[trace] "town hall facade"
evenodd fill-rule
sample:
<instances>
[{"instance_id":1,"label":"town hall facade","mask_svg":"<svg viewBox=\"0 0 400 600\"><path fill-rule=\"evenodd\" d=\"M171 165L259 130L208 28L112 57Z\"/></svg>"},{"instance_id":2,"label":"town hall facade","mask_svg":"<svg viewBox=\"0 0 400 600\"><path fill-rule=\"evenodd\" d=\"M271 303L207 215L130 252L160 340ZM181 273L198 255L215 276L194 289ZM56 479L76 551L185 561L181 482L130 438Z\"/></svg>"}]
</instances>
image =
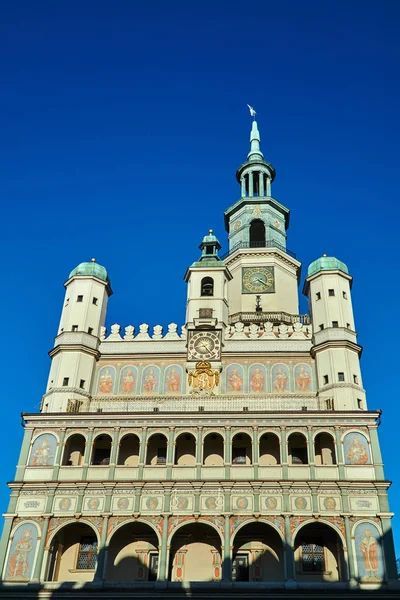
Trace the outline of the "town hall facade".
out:
<instances>
[{"instance_id":1,"label":"town hall facade","mask_svg":"<svg viewBox=\"0 0 400 600\"><path fill-rule=\"evenodd\" d=\"M105 330L107 306L112 290L108 272L94 260L78 265L68 277L47 387L39 413L23 414L24 435L0 545L1 595L47 593L46 598L73 589L79 594L94 592L106 598L184 590L218 590L219 595L237 590L279 591L307 597L307 590L392 590L397 580L390 511L378 435L380 412L368 409L360 366L362 348L358 345L351 298L352 278L344 262L324 255L309 265L302 293L308 297L308 314L299 314L300 261L286 246L289 210L271 195L276 170L262 155L258 125L253 120L247 159L236 172L241 197L224 212L230 250L220 257L220 243L210 229L200 245L201 253L186 271L187 305L184 325L114 325Z\"/></svg>"}]
</instances>

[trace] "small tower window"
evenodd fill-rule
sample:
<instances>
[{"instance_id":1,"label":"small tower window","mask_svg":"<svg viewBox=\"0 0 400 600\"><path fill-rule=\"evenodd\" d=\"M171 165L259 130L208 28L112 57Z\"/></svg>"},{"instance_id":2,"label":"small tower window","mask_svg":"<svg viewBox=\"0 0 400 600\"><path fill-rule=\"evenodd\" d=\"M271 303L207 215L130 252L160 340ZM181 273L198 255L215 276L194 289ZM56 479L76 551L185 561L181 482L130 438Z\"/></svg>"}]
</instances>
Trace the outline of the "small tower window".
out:
<instances>
[{"instance_id":1,"label":"small tower window","mask_svg":"<svg viewBox=\"0 0 400 600\"><path fill-rule=\"evenodd\" d=\"M362 399L357 399L358 409L362 410L363 408L363 406Z\"/></svg>"},{"instance_id":2,"label":"small tower window","mask_svg":"<svg viewBox=\"0 0 400 600\"><path fill-rule=\"evenodd\" d=\"M266 239L265 226L263 221L259 219L256 219L251 222L250 227L250 247L265 247L266 243Z\"/></svg>"},{"instance_id":3,"label":"small tower window","mask_svg":"<svg viewBox=\"0 0 400 600\"><path fill-rule=\"evenodd\" d=\"M69 379L68 377L64 377L63 380L63 386L68 386L69 384Z\"/></svg>"},{"instance_id":4,"label":"small tower window","mask_svg":"<svg viewBox=\"0 0 400 600\"><path fill-rule=\"evenodd\" d=\"M78 330L78 325L72 325L72 329L70 329L74 332L77 332Z\"/></svg>"},{"instance_id":5,"label":"small tower window","mask_svg":"<svg viewBox=\"0 0 400 600\"><path fill-rule=\"evenodd\" d=\"M85 380L81 379L80 382L80 388L83 389L84 389L85 385Z\"/></svg>"},{"instance_id":6,"label":"small tower window","mask_svg":"<svg viewBox=\"0 0 400 600\"><path fill-rule=\"evenodd\" d=\"M345 381L344 372L338 372L338 381L341 382Z\"/></svg>"},{"instance_id":7,"label":"small tower window","mask_svg":"<svg viewBox=\"0 0 400 600\"><path fill-rule=\"evenodd\" d=\"M88 329L88 334L91 335L92 335L93 331L93 329L94 328L90 327Z\"/></svg>"},{"instance_id":8,"label":"small tower window","mask_svg":"<svg viewBox=\"0 0 400 600\"><path fill-rule=\"evenodd\" d=\"M201 280L201 296L213 296L214 290L214 282L212 278L210 277L206 277Z\"/></svg>"},{"instance_id":9,"label":"small tower window","mask_svg":"<svg viewBox=\"0 0 400 600\"><path fill-rule=\"evenodd\" d=\"M358 386L358 376L354 374L353 377L354 384L357 384Z\"/></svg>"},{"instance_id":10,"label":"small tower window","mask_svg":"<svg viewBox=\"0 0 400 600\"><path fill-rule=\"evenodd\" d=\"M329 289L328 292L329 296L335 296L335 290L333 289Z\"/></svg>"},{"instance_id":11,"label":"small tower window","mask_svg":"<svg viewBox=\"0 0 400 600\"><path fill-rule=\"evenodd\" d=\"M77 302L83 302L83 295L78 295L77 298Z\"/></svg>"},{"instance_id":12,"label":"small tower window","mask_svg":"<svg viewBox=\"0 0 400 600\"><path fill-rule=\"evenodd\" d=\"M347 294L344 290L343 292L343 298L346 299L347 299Z\"/></svg>"},{"instance_id":13,"label":"small tower window","mask_svg":"<svg viewBox=\"0 0 400 600\"><path fill-rule=\"evenodd\" d=\"M324 330L324 325L322 324L319 325L320 331Z\"/></svg>"},{"instance_id":14,"label":"small tower window","mask_svg":"<svg viewBox=\"0 0 400 600\"><path fill-rule=\"evenodd\" d=\"M324 385L328 384L329 383L329 379L328 375L324 375L323 377Z\"/></svg>"},{"instance_id":15,"label":"small tower window","mask_svg":"<svg viewBox=\"0 0 400 600\"><path fill-rule=\"evenodd\" d=\"M321 294L320 292L316 292L316 299L317 301L321 299Z\"/></svg>"},{"instance_id":16,"label":"small tower window","mask_svg":"<svg viewBox=\"0 0 400 600\"><path fill-rule=\"evenodd\" d=\"M339 324L338 326L338 321L332 321L332 327L334 328L338 328Z\"/></svg>"},{"instance_id":17,"label":"small tower window","mask_svg":"<svg viewBox=\"0 0 400 600\"><path fill-rule=\"evenodd\" d=\"M94 297L93 298L92 303L97 306L98 302L98 298Z\"/></svg>"}]
</instances>

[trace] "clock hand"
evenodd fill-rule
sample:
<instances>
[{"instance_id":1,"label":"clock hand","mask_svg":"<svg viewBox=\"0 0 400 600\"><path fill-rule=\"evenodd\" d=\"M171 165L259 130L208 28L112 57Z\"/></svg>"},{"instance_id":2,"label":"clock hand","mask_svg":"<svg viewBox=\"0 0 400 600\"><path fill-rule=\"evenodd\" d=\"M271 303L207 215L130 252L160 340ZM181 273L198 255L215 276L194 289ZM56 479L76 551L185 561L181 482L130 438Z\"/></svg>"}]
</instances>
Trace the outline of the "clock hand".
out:
<instances>
[{"instance_id":1,"label":"clock hand","mask_svg":"<svg viewBox=\"0 0 400 600\"><path fill-rule=\"evenodd\" d=\"M266 284L266 282L258 278L255 279L264 285Z\"/></svg>"}]
</instances>

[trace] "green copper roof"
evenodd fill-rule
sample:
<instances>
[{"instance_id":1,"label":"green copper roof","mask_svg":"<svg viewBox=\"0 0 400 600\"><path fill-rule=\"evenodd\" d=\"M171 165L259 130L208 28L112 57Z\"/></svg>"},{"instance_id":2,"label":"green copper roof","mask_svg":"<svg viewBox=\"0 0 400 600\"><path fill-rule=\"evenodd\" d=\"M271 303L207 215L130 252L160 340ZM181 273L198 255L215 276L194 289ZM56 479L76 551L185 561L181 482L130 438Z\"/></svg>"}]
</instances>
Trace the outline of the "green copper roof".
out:
<instances>
[{"instance_id":1,"label":"green copper roof","mask_svg":"<svg viewBox=\"0 0 400 600\"><path fill-rule=\"evenodd\" d=\"M92 260L91 262L85 262L81 263L70 272L69 278L77 276L92 276L102 280L106 282L109 282L108 274L107 273L106 268Z\"/></svg>"},{"instance_id":2,"label":"green copper roof","mask_svg":"<svg viewBox=\"0 0 400 600\"><path fill-rule=\"evenodd\" d=\"M348 268L343 262L334 257L330 257L323 255L322 257L314 261L309 265L308 270L308 276L311 276L315 274L320 271L328 271L339 270L347 274L349 273Z\"/></svg>"}]
</instances>

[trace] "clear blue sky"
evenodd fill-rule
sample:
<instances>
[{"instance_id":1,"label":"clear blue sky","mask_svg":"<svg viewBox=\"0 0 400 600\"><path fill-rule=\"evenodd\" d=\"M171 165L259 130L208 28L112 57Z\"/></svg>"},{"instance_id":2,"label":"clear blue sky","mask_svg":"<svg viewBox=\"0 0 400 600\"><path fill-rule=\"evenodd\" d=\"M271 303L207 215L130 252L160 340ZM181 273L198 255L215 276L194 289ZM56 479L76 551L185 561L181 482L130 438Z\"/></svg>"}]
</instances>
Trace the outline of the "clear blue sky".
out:
<instances>
[{"instance_id":1,"label":"clear blue sky","mask_svg":"<svg viewBox=\"0 0 400 600\"><path fill-rule=\"evenodd\" d=\"M114 293L109 305L108 324L183 323L186 291L183 276L187 265L199 256L198 243L211 226L227 249L222 212L238 198L235 168L247 158L250 124L246 103L256 106L264 155L278 170L273 195L292 210L288 245L306 266L324 252L346 261L354 278L353 297L359 341L364 347L362 366L369 407L384 409L380 435L387 479L398 478L391 490L391 508L400 513L400 481L398 463L399 376L398 335L399 300L398 231L400 3L396 0L252 1L152 1L2 0L0 26L0 189L2 204L2 296L3 448L2 480L13 478L21 440L20 411L37 411L46 383L49 365L47 354L56 333L64 293L63 284L73 266L94 256L109 270ZM0 508L6 510L9 489L1 483ZM400 528L395 522L399 551Z\"/></svg>"}]
</instances>

